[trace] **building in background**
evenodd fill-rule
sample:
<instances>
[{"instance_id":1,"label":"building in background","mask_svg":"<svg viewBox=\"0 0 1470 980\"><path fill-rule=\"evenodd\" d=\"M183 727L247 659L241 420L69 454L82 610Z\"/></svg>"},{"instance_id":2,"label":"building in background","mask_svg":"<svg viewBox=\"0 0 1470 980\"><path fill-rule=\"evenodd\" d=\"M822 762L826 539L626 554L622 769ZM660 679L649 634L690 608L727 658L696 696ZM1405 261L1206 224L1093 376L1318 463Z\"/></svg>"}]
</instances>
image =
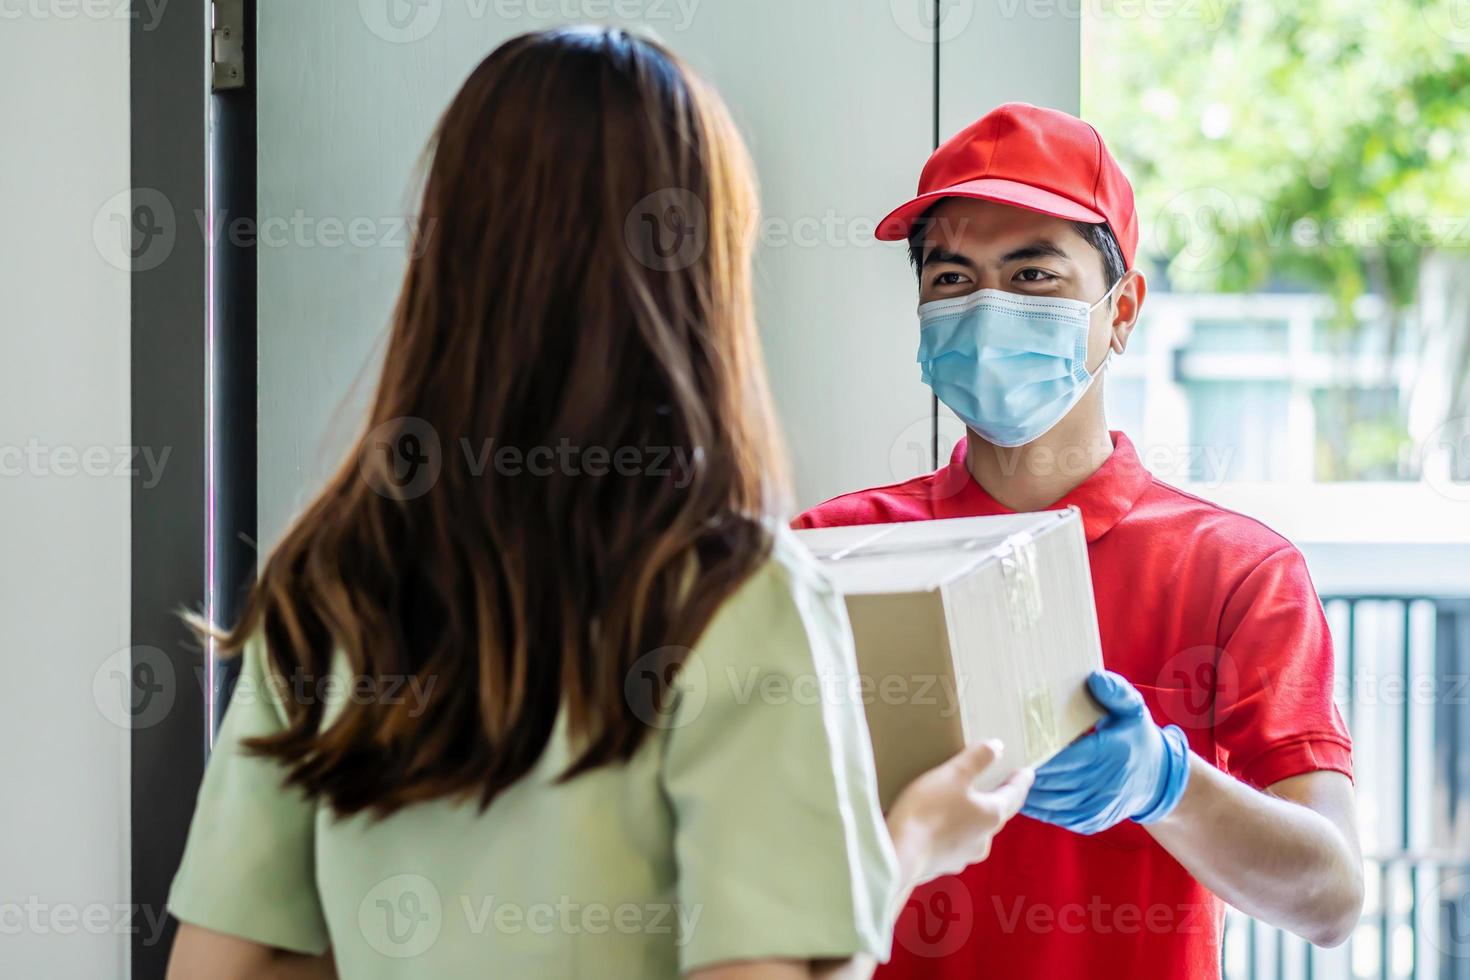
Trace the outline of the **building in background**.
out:
<instances>
[{"instance_id":1,"label":"building in background","mask_svg":"<svg viewBox=\"0 0 1470 980\"><path fill-rule=\"evenodd\" d=\"M1152 288L1128 354L1109 368L1109 419L1129 432L1158 476L1264 518L1327 509L1340 541L1316 540L1314 567L1338 649L1337 700L1353 731L1368 891L1363 921L1347 946L1326 952L1232 913L1224 958L1228 977L1470 977L1470 596L1462 578L1401 572L1470 527L1470 98L1470 20L1453 0L1385 4L1371 0L1142 4L1101 0L1084 5L1083 106L1136 184L1142 225L1141 262ZM1362 571L1347 588L1332 584L1336 554L1356 554ZM1372 562L1350 550L1366 539L1376 542Z\"/></svg>"}]
</instances>

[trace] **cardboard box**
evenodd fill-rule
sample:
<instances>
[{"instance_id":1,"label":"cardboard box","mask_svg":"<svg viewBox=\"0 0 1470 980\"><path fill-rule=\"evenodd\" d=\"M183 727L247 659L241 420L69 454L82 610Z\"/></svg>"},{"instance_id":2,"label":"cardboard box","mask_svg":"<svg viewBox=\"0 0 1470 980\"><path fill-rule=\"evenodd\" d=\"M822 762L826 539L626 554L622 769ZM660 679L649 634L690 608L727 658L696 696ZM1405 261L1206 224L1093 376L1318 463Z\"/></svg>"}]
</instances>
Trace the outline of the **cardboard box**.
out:
<instances>
[{"instance_id":1,"label":"cardboard box","mask_svg":"<svg viewBox=\"0 0 1470 980\"><path fill-rule=\"evenodd\" d=\"M1042 763L1095 724L1103 714L1084 686L1089 672L1101 668L1101 652L1085 538L1079 512L1073 509L1027 514L818 529L797 532L845 598L852 626L884 810L913 778L977 740L1001 738L1004 755L978 782L980 789L990 789L1021 767Z\"/></svg>"}]
</instances>

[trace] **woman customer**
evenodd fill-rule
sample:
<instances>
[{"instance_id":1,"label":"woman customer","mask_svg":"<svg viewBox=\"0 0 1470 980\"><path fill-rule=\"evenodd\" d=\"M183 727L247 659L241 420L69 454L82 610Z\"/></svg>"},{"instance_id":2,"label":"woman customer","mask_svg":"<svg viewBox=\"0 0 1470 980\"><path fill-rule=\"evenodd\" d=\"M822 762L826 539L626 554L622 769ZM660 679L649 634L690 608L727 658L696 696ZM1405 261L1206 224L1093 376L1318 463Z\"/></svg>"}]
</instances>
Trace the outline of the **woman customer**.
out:
<instances>
[{"instance_id":1,"label":"woman customer","mask_svg":"<svg viewBox=\"0 0 1470 980\"><path fill-rule=\"evenodd\" d=\"M780 458L753 319L750 280L753 185L745 150L719 98L664 48L615 30L569 29L517 37L477 66L438 124L414 243L365 436L266 561L240 621L217 642L244 662L203 786L169 909L180 922L170 977L785 977L865 975L888 951L896 913L914 884L979 860L1027 791L1029 773L986 796L970 789L995 747L975 746L915 782L883 818L861 704L854 696L776 697L762 679L823 679L822 691L851 691L855 664L843 606L784 527Z\"/></svg>"}]
</instances>

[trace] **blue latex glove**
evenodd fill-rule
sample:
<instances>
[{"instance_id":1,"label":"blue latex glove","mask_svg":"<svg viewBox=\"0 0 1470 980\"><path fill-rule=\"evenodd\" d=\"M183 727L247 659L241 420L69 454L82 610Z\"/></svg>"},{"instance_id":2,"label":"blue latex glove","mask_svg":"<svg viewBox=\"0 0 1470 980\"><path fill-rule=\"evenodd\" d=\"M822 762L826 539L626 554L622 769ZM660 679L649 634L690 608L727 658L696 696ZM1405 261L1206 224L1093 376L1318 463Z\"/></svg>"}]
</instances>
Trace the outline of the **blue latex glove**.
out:
<instances>
[{"instance_id":1,"label":"blue latex glove","mask_svg":"<svg viewBox=\"0 0 1470 980\"><path fill-rule=\"evenodd\" d=\"M1128 819L1147 824L1163 818L1176 807L1187 785L1189 746L1183 731L1174 724L1163 729L1154 722L1138 691L1123 677L1111 671L1095 671L1088 679L1089 690L1108 713L1092 732L1067 747L1037 770L1035 781L1021 813L1081 834L1096 834Z\"/></svg>"}]
</instances>

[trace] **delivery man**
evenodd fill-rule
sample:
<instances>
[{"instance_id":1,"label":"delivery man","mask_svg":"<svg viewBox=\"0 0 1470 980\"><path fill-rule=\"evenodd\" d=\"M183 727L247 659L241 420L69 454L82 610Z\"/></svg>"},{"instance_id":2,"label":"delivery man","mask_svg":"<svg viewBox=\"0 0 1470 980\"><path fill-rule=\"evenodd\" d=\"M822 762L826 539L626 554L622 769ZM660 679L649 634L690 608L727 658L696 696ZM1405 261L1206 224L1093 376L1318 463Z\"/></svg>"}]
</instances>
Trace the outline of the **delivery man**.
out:
<instances>
[{"instance_id":1,"label":"delivery man","mask_svg":"<svg viewBox=\"0 0 1470 980\"><path fill-rule=\"evenodd\" d=\"M1351 785L1351 741L1332 700L1333 654L1324 614L1299 551L1263 525L1172 488L1149 474L1126 435L1107 430L1100 379L1111 357L1123 356L1146 294L1145 278L1133 267L1139 230L1131 187L1093 127L1067 113L1009 103L986 115L936 150L922 171L917 195L880 222L879 239L907 240L920 283L918 359L923 379L968 428L947 466L927 476L834 498L799 517L798 528L1002 514L1076 506L1084 521L1106 668L1089 679L1092 693L1108 713L1098 726L1039 770L1023 814L998 835L989 861L917 891L901 921L886 978L1218 978L1224 903L1325 947L1343 943L1360 917L1364 886Z\"/></svg>"}]
</instances>

